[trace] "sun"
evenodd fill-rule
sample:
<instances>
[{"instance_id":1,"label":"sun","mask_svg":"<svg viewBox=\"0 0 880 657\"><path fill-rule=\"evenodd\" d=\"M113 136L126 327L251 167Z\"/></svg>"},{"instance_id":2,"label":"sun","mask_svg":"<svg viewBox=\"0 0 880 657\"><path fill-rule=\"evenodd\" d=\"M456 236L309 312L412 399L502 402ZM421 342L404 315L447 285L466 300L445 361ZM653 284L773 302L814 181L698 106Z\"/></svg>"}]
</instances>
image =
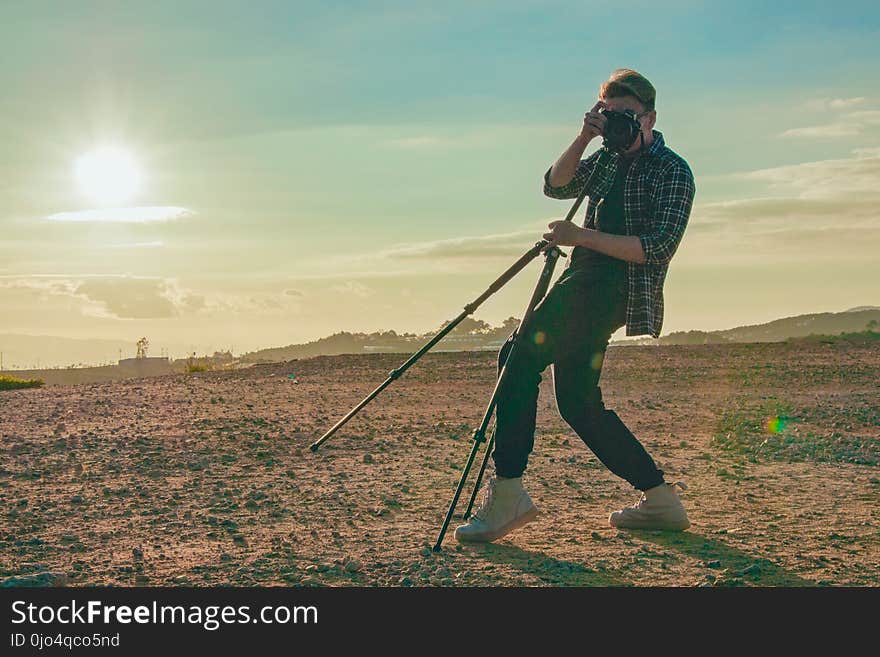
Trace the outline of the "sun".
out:
<instances>
[{"instance_id":1,"label":"sun","mask_svg":"<svg viewBox=\"0 0 880 657\"><path fill-rule=\"evenodd\" d=\"M111 205L124 203L131 199L140 188L142 177L138 164L132 155L124 148L117 146L104 146L82 155L75 162L75 178L80 191L93 202L103 205Z\"/></svg>"}]
</instances>

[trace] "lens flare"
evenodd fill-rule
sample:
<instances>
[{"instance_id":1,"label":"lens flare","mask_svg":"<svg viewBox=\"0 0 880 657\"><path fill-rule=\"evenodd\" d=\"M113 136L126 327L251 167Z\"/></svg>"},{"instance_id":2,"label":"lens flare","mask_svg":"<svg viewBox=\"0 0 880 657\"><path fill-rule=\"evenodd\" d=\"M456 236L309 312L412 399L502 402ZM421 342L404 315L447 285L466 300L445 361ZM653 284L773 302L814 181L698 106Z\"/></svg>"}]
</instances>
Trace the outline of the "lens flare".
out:
<instances>
[{"instance_id":1,"label":"lens flare","mask_svg":"<svg viewBox=\"0 0 880 657\"><path fill-rule=\"evenodd\" d=\"M536 331L533 337L533 340L536 345L543 345L546 339L546 334L542 331Z\"/></svg>"},{"instance_id":2,"label":"lens flare","mask_svg":"<svg viewBox=\"0 0 880 657\"><path fill-rule=\"evenodd\" d=\"M778 434L782 432L787 426L787 420L783 417L777 416L773 416L767 420L766 426L768 433L774 434Z\"/></svg>"},{"instance_id":3,"label":"lens flare","mask_svg":"<svg viewBox=\"0 0 880 657\"><path fill-rule=\"evenodd\" d=\"M591 359L590 364L593 370L598 371L602 368L603 363L604 359L604 352L597 352L592 355Z\"/></svg>"}]
</instances>

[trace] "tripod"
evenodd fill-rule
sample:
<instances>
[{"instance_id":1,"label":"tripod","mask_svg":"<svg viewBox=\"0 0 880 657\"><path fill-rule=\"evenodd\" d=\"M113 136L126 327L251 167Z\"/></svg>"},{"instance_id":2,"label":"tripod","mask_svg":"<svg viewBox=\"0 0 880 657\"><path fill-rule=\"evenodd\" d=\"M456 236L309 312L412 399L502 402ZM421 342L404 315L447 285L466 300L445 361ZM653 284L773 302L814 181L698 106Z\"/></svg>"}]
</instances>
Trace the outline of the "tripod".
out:
<instances>
[{"instance_id":1,"label":"tripod","mask_svg":"<svg viewBox=\"0 0 880 657\"><path fill-rule=\"evenodd\" d=\"M559 256L566 257L558 247L545 240L541 240L522 256L487 288L485 292L464 307L463 311L406 361L390 373L387 379L374 390L317 440L310 445L311 451L315 451L355 415L468 316L474 312L483 302L499 290L541 253L545 253L545 262L524 314L512 337L512 343L500 371L480 425L473 431L473 444L454 495L449 507L433 550L439 551L470 471L481 446L486 440L486 431L496 408L499 392L508 375L507 365L517 348L517 344L523 335L536 307L546 294ZM488 442L466 511L463 518L468 520L494 444L494 429ZM571 221L587 194L595 177L601 168L597 163L565 218L566 222Z\"/></svg>"}]
</instances>

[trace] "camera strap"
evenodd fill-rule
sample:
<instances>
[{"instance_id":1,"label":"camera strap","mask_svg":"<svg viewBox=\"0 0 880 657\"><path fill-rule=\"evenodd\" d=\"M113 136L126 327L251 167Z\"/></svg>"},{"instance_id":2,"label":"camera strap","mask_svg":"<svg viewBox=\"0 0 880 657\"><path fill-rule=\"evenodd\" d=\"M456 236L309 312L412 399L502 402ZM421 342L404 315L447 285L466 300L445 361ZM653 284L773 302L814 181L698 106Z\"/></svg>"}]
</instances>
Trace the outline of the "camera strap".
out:
<instances>
[{"instance_id":1,"label":"camera strap","mask_svg":"<svg viewBox=\"0 0 880 657\"><path fill-rule=\"evenodd\" d=\"M591 216L587 217L586 228L595 228L600 206L604 203L605 198L610 191L617 173L620 154L606 149L605 152L600 154L595 166L594 173L600 173L600 177L592 192L591 196L597 196L598 200Z\"/></svg>"}]
</instances>

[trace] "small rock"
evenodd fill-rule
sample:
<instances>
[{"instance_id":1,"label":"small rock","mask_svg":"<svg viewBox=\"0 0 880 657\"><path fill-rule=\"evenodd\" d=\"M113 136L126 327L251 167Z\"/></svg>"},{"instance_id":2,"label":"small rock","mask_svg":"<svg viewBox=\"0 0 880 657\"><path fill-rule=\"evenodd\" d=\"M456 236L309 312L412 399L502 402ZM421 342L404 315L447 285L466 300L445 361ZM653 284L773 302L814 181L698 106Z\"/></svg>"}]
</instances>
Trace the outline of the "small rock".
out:
<instances>
[{"instance_id":1,"label":"small rock","mask_svg":"<svg viewBox=\"0 0 880 657\"><path fill-rule=\"evenodd\" d=\"M358 572L362 569L362 564L355 559L352 559L346 562L344 566L345 570L351 573Z\"/></svg>"},{"instance_id":2,"label":"small rock","mask_svg":"<svg viewBox=\"0 0 880 657\"><path fill-rule=\"evenodd\" d=\"M25 587L58 587L65 586L70 582L67 573L45 571L25 576L18 576L8 577L0 581L0 588Z\"/></svg>"},{"instance_id":3,"label":"small rock","mask_svg":"<svg viewBox=\"0 0 880 657\"><path fill-rule=\"evenodd\" d=\"M592 539L598 541L604 540L602 536L599 532L595 531L592 531L591 534Z\"/></svg>"},{"instance_id":4,"label":"small rock","mask_svg":"<svg viewBox=\"0 0 880 657\"><path fill-rule=\"evenodd\" d=\"M132 554L134 559L139 560L143 559L144 555L143 550L137 547L132 549Z\"/></svg>"},{"instance_id":5,"label":"small rock","mask_svg":"<svg viewBox=\"0 0 880 657\"><path fill-rule=\"evenodd\" d=\"M721 563L720 560L712 560L704 563L706 567L715 569L721 567Z\"/></svg>"},{"instance_id":6,"label":"small rock","mask_svg":"<svg viewBox=\"0 0 880 657\"><path fill-rule=\"evenodd\" d=\"M70 499L71 502L76 504L81 503L85 500L84 499L82 495L73 495Z\"/></svg>"},{"instance_id":7,"label":"small rock","mask_svg":"<svg viewBox=\"0 0 880 657\"><path fill-rule=\"evenodd\" d=\"M736 576L752 575L756 575L760 573L761 569L758 564L753 564L749 566L735 572Z\"/></svg>"},{"instance_id":8,"label":"small rock","mask_svg":"<svg viewBox=\"0 0 880 657\"><path fill-rule=\"evenodd\" d=\"M362 458L363 463L373 463L374 460L372 455L368 453L363 455L363 460Z\"/></svg>"},{"instance_id":9,"label":"small rock","mask_svg":"<svg viewBox=\"0 0 880 657\"><path fill-rule=\"evenodd\" d=\"M432 555L432 551L429 547L425 547L420 550L420 555L424 557L429 557Z\"/></svg>"}]
</instances>

